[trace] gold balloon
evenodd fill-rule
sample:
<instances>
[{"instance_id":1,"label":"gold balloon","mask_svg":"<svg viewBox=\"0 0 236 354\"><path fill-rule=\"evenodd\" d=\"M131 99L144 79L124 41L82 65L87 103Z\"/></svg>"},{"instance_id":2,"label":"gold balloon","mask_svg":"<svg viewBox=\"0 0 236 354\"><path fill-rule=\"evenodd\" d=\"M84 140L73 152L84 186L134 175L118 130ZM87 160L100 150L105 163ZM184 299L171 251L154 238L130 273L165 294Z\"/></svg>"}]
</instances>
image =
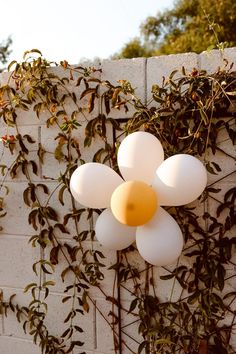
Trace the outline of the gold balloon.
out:
<instances>
[{"instance_id":1,"label":"gold balloon","mask_svg":"<svg viewBox=\"0 0 236 354\"><path fill-rule=\"evenodd\" d=\"M116 219L121 223L130 226L138 226L143 225L149 221L154 215L156 211L158 206L156 193L152 187L143 182L139 181L129 181L123 183L116 188L112 195L111 200L111 206L112 212Z\"/></svg>"}]
</instances>

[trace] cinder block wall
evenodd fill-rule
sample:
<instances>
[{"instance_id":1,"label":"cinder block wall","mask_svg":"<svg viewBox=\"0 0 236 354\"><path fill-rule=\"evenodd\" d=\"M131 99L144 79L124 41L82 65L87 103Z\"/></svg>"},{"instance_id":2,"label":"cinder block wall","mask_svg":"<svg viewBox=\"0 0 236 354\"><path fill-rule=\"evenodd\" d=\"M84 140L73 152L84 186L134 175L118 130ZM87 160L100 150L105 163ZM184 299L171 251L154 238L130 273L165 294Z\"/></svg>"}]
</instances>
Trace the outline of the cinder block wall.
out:
<instances>
[{"instance_id":1,"label":"cinder block wall","mask_svg":"<svg viewBox=\"0 0 236 354\"><path fill-rule=\"evenodd\" d=\"M7 217L0 220L4 229L0 235L0 286L6 299L13 293L17 294L16 301L21 305L28 304L29 295L22 293L27 284L36 280L32 269L32 263L39 258L38 249L34 249L28 243L29 237L35 233L27 221L29 210L24 204L22 194L28 183L24 175L14 180L7 179L6 183L9 187L11 192L6 198L7 208ZM205 69L209 72L214 72L222 63L222 54L218 50L210 53L203 53L199 55L192 53L146 58L113 61L105 60L101 63L93 63L102 69L101 78L115 83L121 79L129 80L136 89L136 95L146 102L151 96L151 86L156 83L161 83L163 76L167 77L171 72L184 66L186 70L190 72L193 68L200 69ZM89 354L107 354L112 352L113 344L112 332L95 307L91 305L89 314L83 317L81 326L86 331L80 339L85 342L84 350ZM0 315L0 354L7 354L19 353L30 354L40 353L39 348L33 344L29 335L25 335L20 324L16 320L14 315L9 313L7 318ZM62 259L62 265L58 266L54 275L47 278L56 280L56 285L52 290L48 300L49 312L47 318L48 330L53 334L58 335L64 331L65 326L63 322L68 311L65 304L61 303L65 285L61 281L60 274L64 265ZM55 142L52 137L52 128L47 129L43 120L38 120L33 112L23 112L19 120L20 134L29 134L35 138L36 143L31 146L31 151L32 158L38 161L37 152L39 142L48 151L53 153ZM46 183L51 191L56 184L43 176L58 177L61 165L48 155L46 164L42 166L38 177L34 176L34 181ZM136 352L139 341L136 324L126 327L124 340L129 342L132 349ZM223 165L222 177L235 170L235 161L224 161L224 156L219 153L213 160ZM97 306L107 314L110 310L110 306L99 291L93 289L92 294ZM171 282L157 281L157 293L162 299L166 299L172 286ZM110 271L105 271L104 289L108 294L112 292L114 274ZM225 49L223 57L236 65L236 48ZM224 190L235 185L235 174L216 185ZM95 143L91 149L83 150L83 157L88 163L98 147ZM116 253L102 250L106 254L108 266L115 261ZM232 155L232 146L222 133L221 143L224 150L230 149ZM122 291L121 295L123 304L128 305L130 298L128 292ZM5 152L1 162L10 165L13 157ZM6 135L6 128L0 122L0 136ZM124 118L123 114L116 111L112 113L114 118ZM132 318L124 316L122 325L132 322ZM161 274L161 270L157 268L156 273L157 277ZM63 236L67 242L70 242L70 236ZM214 177L210 176L209 183L214 183ZM228 272L235 273L235 268L231 267ZM231 288L235 290L235 284L230 284ZM59 75L61 69L55 68ZM3 74L1 81L4 82L5 78ZM130 340L130 335L135 340ZM130 352L124 349L124 353ZM132 112L127 113L130 117ZM58 203L56 209L60 208ZM65 204L63 211L67 208ZM100 247L97 243L96 247Z\"/></svg>"}]
</instances>

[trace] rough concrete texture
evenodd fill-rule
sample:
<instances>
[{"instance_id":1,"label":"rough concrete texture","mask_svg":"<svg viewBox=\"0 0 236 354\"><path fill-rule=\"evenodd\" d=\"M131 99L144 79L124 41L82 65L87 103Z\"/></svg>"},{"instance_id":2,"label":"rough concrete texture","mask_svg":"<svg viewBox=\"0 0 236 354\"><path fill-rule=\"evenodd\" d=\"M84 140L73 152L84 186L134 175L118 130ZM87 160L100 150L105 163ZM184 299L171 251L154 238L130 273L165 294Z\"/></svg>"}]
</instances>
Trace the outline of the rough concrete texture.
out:
<instances>
[{"instance_id":1,"label":"rough concrete texture","mask_svg":"<svg viewBox=\"0 0 236 354\"><path fill-rule=\"evenodd\" d=\"M5 301L13 292L20 306L27 305L31 299L29 294L23 294L23 288L29 283L35 281L35 276L32 270L32 263L40 258L38 248L33 248L28 243L29 237L36 233L27 221L30 208L26 207L22 198L22 194L28 183L24 175L20 174L15 180L6 179L10 192L6 197L7 217L0 219L3 232L0 236L0 288L3 292ZM151 97L151 88L153 84L159 84L174 70L181 70L183 65L189 73L193 68L206 70L212 72L225 63L222 59L226 59L230 63L235 61L236 55L236 48L229 48L223 53L215 51L198 55L193 53L146 58L113 61L105 60L100 63L84 63L102 69L102 73L96 73L96 77L109 81L113 84L118 84L118 80L128 80L136 90L136 95L144 102ZM95 287L91 288L90 314L81 317L78 324L82 326L85 332L78 336L78 340L85 342L84 350L89 354L109 354L113 352L113 339L111 329L101 315L100 310L111 320L108 315L113 305L105 300L104 293L110 296L118 291L114 283L114 271L106 269L116 261L116 253L104 250L96 241L94 247L105 254L106 259L101 261L107 265L104 271L105 278L101 283L102 292ZM55 161L53 154L55 149L55 127L47 129L45 123L50 114L46 110L40 121L32 110L28 112L20 112L20 134L31 134L36 142L30 145L31 157L36 161L39 141L46 151L44 165L40 167L38 176L32 176L33 181L46 183L50 191L54 191L60 172L65 169L65 164ZM56 285L47 300L48 306L48 314L46 320L50 333L60 335L66 327L64 320L70 308L70 303L62 304L65 287L74 280L71 274L67 276L63 284L61 280L61 273L67 262L60 256L60 263L56 265L54 274L46 276L46 280L56 281ZM13 314L9 314L7 318L0 317L0 354L22 353L27 354L39 354L40 350L31 341L30 336L25 334L20 325ZM220 150L214 155L208 156L215 162L221 164L222 170L216 175L209 175L209 182L213 187L222 189L215 197L222 201L224 191L235 185L235 174L231 174L227 179L218 180L235 170L235 158L226 157ZM128 315L122 312L122 337L136 354L140 338L137 331L138 325L133 314ZM169 300L173 285L173 279L166 281L160 280L160 276L168 274L167 270L158 267L154 272L154 280L157 296L163 301ZM92 161L95 152L102 147L103 142L98 139L92 144L92 148L83 148L84 129L87 121L99 113L99 106L93 113L87 116L77 134L77 138L81 138L81 148L82 158L87 162ZM55 190L50 202L59 212L59 217L71 211L71 202L68 193L64 197L64 205L58 205L58 190ZM133 285L129 280L121 290L121 300L124 307L129 309L129 303L133 300L132 291ZM232 149L228 136L222 131L219 138L221 149L230 155L235 156L236 151ZM74 226L71 219L66 226L70 234L61 234L59 230L57 235L61 241L72 245L72 238L74 234ZM112 110L110 116L114 118L127 118L132 116L132 110L126 114L122 111ZM137 252L131 255L133 264L144 269L145 265ZM13 161L12 155L5 151L1 163L10 165ZM78 98L84 87L74 87L70 81L67 88L75 91ZM171 299L177 299L182 290L176 283ZM216 200L211 200L208 205L209 211L215 211L218 205ZM88 220L83 216L80 225L80 231L87 229ZM61 77L65 74L63 68L55 68L51 71ZM234 275L235 269L231 264L226 271L228 275ZM1 122L0 129L0 135L6 135L6 130ZM7 82L8 77L5 73L0 80L2 84ZM197 209L201 215L205 206L202 204ZM233 290L236 285L229 281L228 288ZM184 264L191 268L190 261L183 259ZM141 273L140 284L144 283L145 275ZM123 354L130 353L129 349L123 346ZM89 248L91 244L89 240L85 242L85 247ZM71 113L74 109L72 104L67 109ZM108 135L112 142L112 129ZM48 250L43 254L48 257ZM231 341L235 343L235 335ZM224 218L223 213L219 220ZM166 268L171 269L174 265Z\"/></svg>"}]
</instances>

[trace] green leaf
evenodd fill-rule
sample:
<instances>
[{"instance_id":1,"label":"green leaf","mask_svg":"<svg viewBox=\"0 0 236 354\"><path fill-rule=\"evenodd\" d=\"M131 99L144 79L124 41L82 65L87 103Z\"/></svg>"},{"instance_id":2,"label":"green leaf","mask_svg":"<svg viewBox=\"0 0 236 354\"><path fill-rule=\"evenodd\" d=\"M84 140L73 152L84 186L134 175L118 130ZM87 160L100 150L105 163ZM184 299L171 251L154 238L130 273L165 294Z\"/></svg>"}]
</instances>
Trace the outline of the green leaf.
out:
<instances>
[{"instance_id":1,"label":"green leaf","mask_svg":"<svg viewBox=\"0 0 236 354\"><path fill-rule=\"evenodd\" d=\"M130 307L128 313L132 312L136 307L138 303L138 298L136 298L131 302Z\"/></svg>"},{"instance_id":2,"label":"green leaf","mask_svg":"<svg viewBox=\"0 0 236 354\"><path fill-rule=\"evenodd\" d=\"M65 156L62 150L63 146L64 145L59 144L56 148L54 152L54 155L55 159L59 161L59 162L63 161Z\"/></svg>"},{"instance_id":3,"label":"green leaf","mask_svg":"<svg viewBox=\"0 0 236 354\"><path fill-rule=\"evenodd\" d=\"M36 230L38 229L37 222L38 211L39 213L38 209L33 209L35 210L31 211L28 217L28 221L30 225L32 225L35 230Z\"/></svg>"},{"instance_id":4,"label":"green leaf","mask_svg":"<svg viewBox=\"0 0 236 354\"><path fill-rule=\"evenodd\" d=\"M41 57L42 55L42 53L37 49L31 49L33 50L26 51L24 52L23 59L25 60L29 54L34 53L36 53L40 55Z\"/></svg>"},{"instance_id":5,"label":"green leaf","mask_svg":"<svg viewBox=\"0 0 236 354\"><path fill-rule=\"evenodd\" d=\"M138 350L138 354L140 354L143 350L145 348L148 346L149 346L149 342L148 341L144 341L139 345Z\"/></svg>"},{"instance_id":6,"label":"green leaf","mask_svg":"<svg viewBox=\"0 0 236 354\"><path fill-rule=\"evenodd\" d=\"M198 290L196 291L191 295L188 297L187 303L192 305L193 304L196 302L201 294L202 293Z\"/></svg>"},{"instance_id":7,"label":"green leaf","mask_svg":"<svg viewBox=\"0 0 236 354\"><path fill-rule=\"evenodd\" d=\"M30 206L31 203L29 199L29 188L25 189L27 190L24 190L23 194L23 198L24 202L27 206Z\"/></svg>"},{"instance_id":8,"label":"green leaf","mask_svg":"<svg viewBox=\"0 0 236 354\"><path fill-rule=\"evenodd\" d=\"M207 192L212 193L219 193L221 190L221 188L219 188L207 187L206 191L207 189Z\"/></svg>"},{"instance_id":9,"label":"green leaf","mask_svg":"<svg viewBox=\"0 0 236 354\"><path fill-rule=\"evenodd\" d=\"M58 221L58 217L57 212L51 207L49 206L44 208L44 212L45 212L47 217L52 220L57 221Z\"/></svg>"},{"instance_id":10,"label":"green leaf","mask_svg":"<svg viewBox=\"0 0 236 354\"><path fill-rule=\"evenodd\" d=\"M69 333L71 329L69 328L67 328L63 333L61 336L63 338L65 338Z\"/></svg>"},{"instance_id":11,"label":"green leaf","mask_svg":"<svg viewBox=\"0 0 236 354\"><path fill-rule=\"evenodd\" d=\"M77 331L80 333L83 333L84 332L82 328L76 325L74 327L76 330Z\"/></svg>"},{"instance_id":12,"label":"green leaf","mask_svg":"<svg viewBox=\"0 0 236 354\"><path fill-rule=\"evenodd\" d=\"M30 135L26 134L22 137L25 138L26 138L27 141L32 144L36 142L35 141Z\"/></svg>"},{"instance_id":13,"label":"green leaf","mask_svg":"<svg viewBox=\"0 0 236 354\"><path fill-rule=\"evenodd\" d=\"M52 274L53 272L48 270L44 265L41 265L41 268L44 273L48 274Z\"/></svg>"},{"instance_id":14,"label":"green leaf","mask_svg":"<svg viewBox=\"0 0 236 354\"><path fill-rule=\"evenodd\" d=\"M208 53L212 51L215 47L215 45L214 44L210 44L212 45L208 46L206 50Z\"/></svg>"},{"instance_id":15,"label":"green leaf","mask_svg":"<svg viewBox=\"0 0 236 354\"><path fill-rule=\"evenodd\" d=\"M68 272L72 271L70 266L67 267L62 271L61 276L63 283L65 281L65 277Z\"/></svg>"},{"instance_id":16,"label":"green leaf","mask_svg":"<svg viewBox=\"0 0 236 354\"><path fill-rule=\"evenodd\" d=\"M169 77L169 79L173 79L173 77L174 77L176 73L178 73L179 70L176 70L172 71Z\"/></svg>"},{"instance_id":17,"label":"green leaf","mask_svg":"<svg viewBox=\"0 0 236 354\"><path fill-rule=\"evenodd\" d=\"M38 175L38 167L35 161L31 160L30 162L32 167L33 173L36 175Z\"/></svg>"},{"instance_id":18,"label":"green leaf","mask_svg":"<svg viewBox=\"0 0 236 354\"><path fill-rule=\"evenodd\" d=\"M37 283L31 283L27 285L24 290L24 293L29 292L27 291L33 287L37 287Z\"/></svg>"},{"instance_id":19,"label":"green leaf","mask_svg":"<svg viewBox=\"0 0 236 354\"><path fill-rule=\"evenodd\" d=\"M73 345L76 346L83 346L84 344L84 342L78 341L72 341Z\"/></svg>"},{"instance_id":20,"label":"green leaf","mask_svg":"<svg viewBox=\"0 0 236 354\"><path fill-rule=\"evenodd\" d=\"M8 69L9 72L13 66L13 65L17 64L17 61L13 60L15 61L11 61L10 64L9 64L7 69Z\"/></svg>"},{"instance_id":21,"label":"green leaf","mask_svg":"<svg viewBox=\"0 0 236 354\"><path fill-rule=\"evenodd\" d=\"M55 283L57 282L53 281L49 280L51 281L47 281L43 283L43 287L51 286L55 286L57 284Z\"/></svg>"},{"instance_id":22,"label":"green leaf","mask_svg":"<svg viewBox=\"0 0 236 354\"><path fill-rule=\"evenodd\" d=\"M213 166L214 166L216 171L219 172L223 171L222 170L218 164L212 161L213 162L211 162Z\"/></svg>"},{"instance_id":23,"label":"green leaf","mask_svg":"<svg viewBox=\"0 0 236 354\"><path fill-rule=\"evenodd\" d=\"M1 172L2 176L4 176L6 172L5 171L9 168L5 165L0 165Z\"/></svg>"},{"instance_id":24,"label":"green leaf","mask_svg":"<svg viewBox=\"0 0 236 354\"><path fill-rule=\"evenodd\" d=\"M58 228L62 233L69 234L70 232L66 229L64 225L60 223L56 223L54 226L54 229Z\"/></svg>"},{"instance_id":25,"label":"green leaf","mask_svg":"<svg viewBox=\"0 0 236 354\"><path fill-rule=\"evenodd\" d=\"M225 295L224 295L223 299L226 299L230 297L235 297L236 299L236 291L232 291L234 292L230 292Z\"/></svg>"},{"instance_id":26,"label":"green leaf","mask_svg":"<svg viewBox=\"0 0 236 354\"><path fill-rule=\"evenodd\" d=\"M48 195L49 195L49 191L48 186L44 185L46 184L38 183L37 186L38 187L42 188L44 193Z\"/></svg>"},{"instance_id":27,"label":"green leaf","mask_svg":"<svg viewBox=\"0 0 236 354\"><path fill-rule=\"evenodd\" d=\"M217 269L217 278L219 289L222 291L224 289L225 279L226 272L225 269L222 264L218 264Z\"/></svg>"},{"instance_id":28,"label":"green leaf","mask_svg":"<svg viewBox=\"0 0 236 354\"><path fill-rule=\"evenodd\" d=\"M94 109L96 94L94 93L92 93L90 97L89 103L88 106L88 113L91 113Z\"/></svg>"},{"instance_id":29,"label":"green leaf","mask_svg":"<svg viewBox=\"0 0 236 354\"><path fill-rule=\"evenodd\" d=\"M62 299L62 303L64 303L71 299L73 297L71 296L67 296Z\"/></svg>"},{"instance_id":30,"label":"green leaf","mask_svg":"<svg viewBox=\"0 0 236 354\"><path fill-rule=\"evenodd\" d=\"M84 90L81 95L80 98L81 99L85 97L86 95L91 94L95 94L97 91L97 89L93 88L89 88L85 90Z\"/></svg>"},{"instance_id":31,"label":"green leaf","mask_svg":"<svg viewBox=\"0 0 236 354\"><path fill-rule=\"evenodd\" d=\"M60 249L61 248L60 245L56 245L58 246L53 247L50 252L50 262L54 265L58 264L58 257Z\"/></svg>"},{"instance_id":32,"label":"green leaf","mask_svg":"<svg viewBox=\"0 0 236 354\"><path fill-rule=\"evenodd\" d=\"M167 345L174 344L171 340L163 338L163 339L161 338L156 340L155 341L155 345L160 345L164 346L162 345Z\"/></svg>"},{"instance_id":33,"label":"green leaf","mask_svg":"<svg viewBox=\"0 0 236 354\"><path fill-rule=\"evenodd\" d=\"M171 274L160 276L160 279L164 280L168 280L173 278L174 276L175 278L175 274L173 273Z\"/></svg>"},{"instance_id":34,"label":"green leaf","mask_svg":"<svg viewBox=\"0 0 236 354\"><path fill-rule=\"evenodd\" d=\"M206 167L207 171L212 174L217 175L217 174L214 170L212 166L211 167L210 162L207 162Z\"/></svg>"},{"instance_id":35,"label":"green leaf","mask_svg":"<svg viewBox=\"0 0 236 354\"><path fill-rule=\"evenodd\" d=\"M64 205L63 195L64 195L65 190L67 190L67 186L65 185L63 185L61 189L59 191L58 198L62 206L63 205Z\"/></svg>"}]
</instances>

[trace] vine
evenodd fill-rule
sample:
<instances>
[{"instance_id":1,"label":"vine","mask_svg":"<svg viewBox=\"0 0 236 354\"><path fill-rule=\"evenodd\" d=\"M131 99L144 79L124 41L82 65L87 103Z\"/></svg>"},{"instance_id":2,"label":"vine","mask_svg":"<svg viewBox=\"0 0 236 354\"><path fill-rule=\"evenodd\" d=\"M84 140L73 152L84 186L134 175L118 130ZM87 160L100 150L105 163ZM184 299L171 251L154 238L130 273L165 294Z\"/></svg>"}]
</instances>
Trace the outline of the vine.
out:
<instances>
[{"instance_id":1,"label":"vine","mask_svg":"<svg viewBox=\"0 0 236 354\"><path fill-rule=\"evenodd\" d=\"M43 353L72 353L77 348L83 347L83 316L93 309L101 316L113 333L114 349L116 353L179 353L201 354L210 353L235 353L231 343L231 336L236 327L235 308L236 294L227 284L236 276L228 272L228 266L236 267L234 252L236 242L235 229L236 219L235 210L236 188L232 187L222 193L218 183L230 175L235 177L235 167L225 176L216 158L219 153L231 161L235 161L235 156L220 146L219 137L223 131L232 146L236 143L234 104L236 97L236 78L231 66L225 59L223 67L211 75L196 69L188 72L182 67L182 75L176 78L176 70L160 84L152 87L152 98L145 104L136 95L129 81L122 80L116 85L100 79L100 69L71 66L64 60L59 66L44 59L38 50L26 52L23 63L12 62L8 68L10 72L7 83L0 87L0 116L5 126L5 132L2 138L2 160L7 149L13 157L11 164L1 164L2 179L1 184L0 217L7 217L6 194L11 193L5 182L10 179L15 180L22 175L28 184L22 195L25 204L29 211L28 220L34 231L29 241L34 248L40 248L40 257L31 265L38 281L27 284L24 291L31 294L32 299L28 305L20 307L14 294L8 299L4 299L4 293L0 293L0 314L14 313L26 332L30 334ZM199 200L194 205L169 208L181 227L185 240L185 249L176 266L159 269L139 261L135 246L118 253L116 261L108 267L106 257L95 241L94 221L101 211L83 208L73 200L69 186L70 177L78 164L83 164L86 152L99 142L99 147L92 157L93 161L108 164L118 172L116 153L122 137L140 129L147 131L158 137L163 145L167 157L177 153L186 153L195 155L202 159L210 175L215 176ZM64 286L63 304L70 308L65 318L65 330L57 336L51 334L47 326L48 300L56 286L55 273L60 268L60 264L66 265L61 272L61 279ZM54 151L48 151L41 138L38 142L29 134L21 134L20 118L25 112L29 112L49 129L54 139ZM105 313L99 306L93 294L94 289L111 305L110 314ZM53 176L45 176L43 167L53 157L59 172ZM156 281L165 284L172 284L168 298L161 298ZM106 274L115 273L113 291L106 291ZM131 119L113 119L112 110L118 110L123 118L128 110L134 111ZM131 324L137 327L139 339L130 334L128 329ZM122 297L131 299L127 309ZM123 324L123 316L128 323Z\"/></svg>"}]
</instances>

